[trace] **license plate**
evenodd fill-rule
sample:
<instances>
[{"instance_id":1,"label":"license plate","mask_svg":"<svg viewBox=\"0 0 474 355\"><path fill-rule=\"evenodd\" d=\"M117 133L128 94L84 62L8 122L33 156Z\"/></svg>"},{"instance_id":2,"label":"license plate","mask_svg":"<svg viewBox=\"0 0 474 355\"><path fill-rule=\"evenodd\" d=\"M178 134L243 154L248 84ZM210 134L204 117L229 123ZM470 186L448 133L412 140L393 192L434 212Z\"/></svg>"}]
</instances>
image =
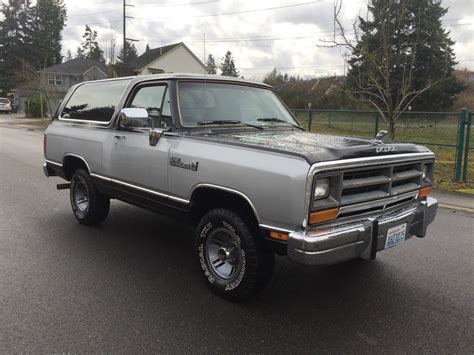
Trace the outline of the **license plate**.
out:
<instances>
[{"instance_id":1,"label":"license plate","mask_svg":"<svg viewBox=\"0 0 474 355\"><path fill-rule=\"evenodd\" d=\"M395 246L404 242L405 241L407 224L406 223L404 224L390 228L387 233L387 236L385 245L385 249L387 249Z\"/></svg>"}]
</instances>

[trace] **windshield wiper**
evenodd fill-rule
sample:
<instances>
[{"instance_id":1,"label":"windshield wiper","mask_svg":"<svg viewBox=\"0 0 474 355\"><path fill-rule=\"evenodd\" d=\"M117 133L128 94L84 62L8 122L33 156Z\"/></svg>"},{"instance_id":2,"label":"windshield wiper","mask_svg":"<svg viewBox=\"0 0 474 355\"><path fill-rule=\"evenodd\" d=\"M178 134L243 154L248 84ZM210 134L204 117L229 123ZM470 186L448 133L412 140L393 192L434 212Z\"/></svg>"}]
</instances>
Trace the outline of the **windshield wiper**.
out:
<instances>
[{"instance_id":1,"label":"windshield wiper","mask_svg":"<svg viewBox=\"0 0 474 355\"><path fill-rule=\"evenodd\" d=\"M270 122L285 123L294 127L301 130L303 130L305 129L295 124L289 122L285 120L274 117L269 117L267 118L257 118L257 121L266 122Z\"/></svg>"},{"instance_id":2,"label":"windshield wiper","mask_svg":"<svg viewBox=\"0 0 474 355\"><path fill-rule=\"evenodd\" d=\"M243 125L263 130L264 128L260 126L247 123L239 121L240 120L209 120L207 121L200 121L199 120L198 125L212 125L212 124L216 125L235 124Z\"/></svg>"}]
</instances>

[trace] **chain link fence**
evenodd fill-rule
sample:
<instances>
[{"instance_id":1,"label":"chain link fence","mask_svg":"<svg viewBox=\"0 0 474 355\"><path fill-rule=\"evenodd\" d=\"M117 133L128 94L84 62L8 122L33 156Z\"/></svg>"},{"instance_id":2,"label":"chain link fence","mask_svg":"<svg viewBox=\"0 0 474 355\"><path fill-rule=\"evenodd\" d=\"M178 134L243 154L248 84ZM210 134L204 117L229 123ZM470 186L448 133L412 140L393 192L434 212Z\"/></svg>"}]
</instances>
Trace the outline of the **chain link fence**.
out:
<instances>
[{"instance_id":1,"label":"chain link fence","mask_svg":"<svg viewBox=\"0 0 474 355\"><path fill-rule=\"evenodd\" d=\"M454 181L474 182L474 166L468 162L473 156L471 141L472 137L471 130L472 113L464 109L459 112L407 112L400 117L396 123L395 130L395 141L415 143L426 146L434 152L437 160L434 185L440 187L450 185ZM388 130L388 125L383 119L380 114L374 111L369 111L302 109L294 109L294 113L301 125L310 131L324 134L341 135L368 138L373 138L381 130Z\"/></svg>"}]
</instances>

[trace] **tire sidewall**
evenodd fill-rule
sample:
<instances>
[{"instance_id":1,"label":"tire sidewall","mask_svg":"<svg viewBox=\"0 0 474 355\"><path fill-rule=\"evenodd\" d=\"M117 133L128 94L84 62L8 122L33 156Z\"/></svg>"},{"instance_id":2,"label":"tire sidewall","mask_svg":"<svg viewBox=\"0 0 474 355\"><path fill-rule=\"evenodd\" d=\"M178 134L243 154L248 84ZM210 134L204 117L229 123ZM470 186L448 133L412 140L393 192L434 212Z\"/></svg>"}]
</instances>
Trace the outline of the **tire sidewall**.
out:
<instances>
[{"instance_id":1,"label":"tire sidewall","mask_svg":"<svg viewBox=\"0 0 474 355\"><path fill-rule=\"evenodd\" d=\"M87 180L84 176L84 172L78 169L74 174L71 180L70 194L71 204L72 210L77 219L83 219L87 217L87 215L91 208L91 187ZM75 202L75 190L77 187L78 183L82 183L86 190L89 202L88 208L83 212L80 211Z\"/></svg>"},{"instance_id":2,"label":"tire sidewall","mask_svg":"<svg viewBox=\"0 0 474 355\"><path fill-rule=\"evenodd\" d=\"M241 223L236 223L235 219L217 211L212 211L203 220L198 227L197 232L197 253L201 270L209 286L216 291L223 293L229 293L238 292L239 289L246 284L249 264L248 266L247 250L248 252L247 237L251 238L250 233L247 228L242 228ZM241 249L241 266L238 274L234 279L228 280L224 280L214 273L207 257L206 246L207 248L207 240L212 232L219 228L225 228L233 237Z\"/></svg>"}]
</instances>

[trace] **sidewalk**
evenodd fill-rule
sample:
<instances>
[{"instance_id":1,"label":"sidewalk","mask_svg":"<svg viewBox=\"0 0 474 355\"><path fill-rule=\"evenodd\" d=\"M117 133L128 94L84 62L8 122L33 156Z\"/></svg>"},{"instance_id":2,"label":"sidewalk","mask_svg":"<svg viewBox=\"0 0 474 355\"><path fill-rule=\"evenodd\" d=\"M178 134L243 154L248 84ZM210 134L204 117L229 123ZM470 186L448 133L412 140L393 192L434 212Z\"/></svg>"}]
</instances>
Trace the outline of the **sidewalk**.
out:
<instances>
[{"instance_id":1,"label":"sidewalk","mask_svg":"<svg viewBox=\"0 0 474 355\"><path fill-rule=\"evenodd\" d=\"M445 208L459 210L474 213L474 195L465 194L463 193L440 190L433 189L435 190L429 195L437 199L440 207Z\"/></svg>"},{"instance_id":2,"label":"sidewalk","mask_svg":"<svg viewBox=\"0 0 474 355\"><path fill-rule=\"evenodd\" d=\"M51 119L49 118L43 118L43 120L39 118L26 118L23 114L19 113L14 113L12 114L0 115L0 126L8 127L14 126L14 127L26 129L32 131L43 131L48 125Z\"/></svg>"}]
</instances>

